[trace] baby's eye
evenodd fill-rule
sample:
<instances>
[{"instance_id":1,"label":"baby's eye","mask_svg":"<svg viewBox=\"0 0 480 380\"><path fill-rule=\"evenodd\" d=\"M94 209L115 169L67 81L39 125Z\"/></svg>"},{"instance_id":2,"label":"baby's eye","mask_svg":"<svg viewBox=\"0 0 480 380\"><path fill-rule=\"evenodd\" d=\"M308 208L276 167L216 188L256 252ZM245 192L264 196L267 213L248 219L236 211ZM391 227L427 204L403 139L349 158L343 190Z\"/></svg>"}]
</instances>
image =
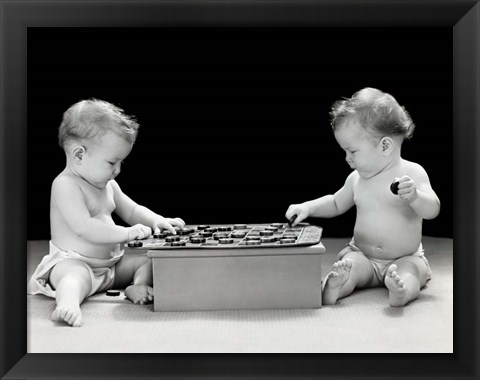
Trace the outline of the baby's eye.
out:
<instances>
[{"instance_id":1,"label":"baby's eye","mask_svg":"<svg viewBox=\"0 0 480 380\"><path fill-rule=\"evenodd\" d=\"M115 164L112 162L108 161L107 160L108 164L113 165Z\"/></svg>"}]
</instances>

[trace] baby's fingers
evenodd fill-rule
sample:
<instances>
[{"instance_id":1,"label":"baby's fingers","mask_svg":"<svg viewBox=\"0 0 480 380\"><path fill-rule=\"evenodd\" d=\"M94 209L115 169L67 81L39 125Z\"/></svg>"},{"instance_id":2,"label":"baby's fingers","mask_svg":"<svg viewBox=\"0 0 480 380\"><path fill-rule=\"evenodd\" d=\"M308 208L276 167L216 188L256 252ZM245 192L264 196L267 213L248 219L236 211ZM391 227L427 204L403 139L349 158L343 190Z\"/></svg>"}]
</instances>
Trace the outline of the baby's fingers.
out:
<instances>
[{"instance_id":1,"label":"baby's fingers","mask_svg":"<svg viewBox=\"0 0 480 380\"><path fill-rule=\"evenodd\" d=\"M177 218L179 217L171 219L169 217L168 222L173 226L183 227L185 226L185 222L180 218Z\"/></svg>"},{"instance_id":2,"label":"baby's fingers","mask_svg":"<svg viewBox=\"0 0 480 380\"><path fill-rule=\"evenodd\" d=\"M295 214L299 215L298 214L298 212L296 212L297 206L295 205L290 205L287 210L285 214L285 217L290 220L291 217Z\"/></svg>"},{"instance_id":3,"label":"baby's fingers","mask_svg":"<svg viewBox=\"0 0 480 380\"><path fill-rule=\"evenodd\" d=\"M142 226L142 231L144 235L144 237L148 237L152 235L152 229L150 227L146 226Z\"/></svg>"},{"instance_id":4,"label":"baby's fingers","mask_svg":"<svg viewBox=\"0 0 480 380\"><path fill-rule=\"evenodd\" d=\"M165 220L161 225L162 228L167 230L171 232L172 234L176 234L176 230L174 229L172 225Z\"/></svg>"},{"instance_id":5,"label":"baby's fingers","mask_svg":"<svg viewBox=\"0 0 480 380\"><path fill-rule=\"evenodd\" d=\"M305 219L306 219L307 215L306 211L302 210L297 210L298 214L293 214L292 218L288 220L292 220L291 222L292 226L295 226L300 223Z\"/></svg>"},{"instance_id":6,"label":"baby's fingers","mask_svg":"<svg viewBox=\"0 0 480 380\"><path fill-rule=\"evenodd\" d=\"M138 231L136 239L143 239L148 237L151 236L152 232L151 228L147 226L141 225L140 224Z\"/></svg>"}]
</instances>

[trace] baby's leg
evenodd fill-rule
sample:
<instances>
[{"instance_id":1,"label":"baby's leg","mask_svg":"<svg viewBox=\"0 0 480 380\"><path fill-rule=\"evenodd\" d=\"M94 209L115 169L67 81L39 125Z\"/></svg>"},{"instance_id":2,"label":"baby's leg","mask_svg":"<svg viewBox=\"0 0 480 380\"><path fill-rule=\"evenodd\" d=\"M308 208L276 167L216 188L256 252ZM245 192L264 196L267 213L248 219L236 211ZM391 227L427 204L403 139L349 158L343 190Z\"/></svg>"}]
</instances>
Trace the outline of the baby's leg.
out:
<instances>
[{"instance_id":1,"label":"baby's leg","mask_svg":"<svg viewBox=\"0 0 480 380\"><path fill-rule=\"evenodd\" d=\"M152 302L153 298L153 283L152 260L144 254L125 254L122 258L116 265L116 271L114 287L125 288L125 293L126 297L136 304L144 304Z\"/></svg>"},{"instance_id":2,"label":"baby's leg","mask_svg":"<svg viewBox=\"0 0 480 380\"><path fill-rule=\"evenodd\" d=\"M324 281L324 287L322 297L322 301L324 305L335 304L337 300L351 294L355 288L368 286L371 282L374 275L373 267L369 260L362 254L357 252L349 252L341 260L334 263L330 271L327 275Z\"/></svg>"},{"instance_id":3,"label":"baby's leg","mask_svg":"<svg viewBox=\"0 0 480 380\"><path fill-rule=\"evenodd\" d=\"M427 280L427 268L425 263L421 258L414 256L405 256L394 261L389 267L385 279L385 284L389 291L389 304L392 306L403 306L418 297L420 290L425 284Z\"/></svg>"},{"instance_id":4,"label":"baby's leg","mask_svg":"<svg viewBox=\"0 0 480 380\"><path fill-rule=\"evenodd\" d=\"M77 260L69 259L58 263L52 268L50 276L50 283L55 288L56 294L56 308L52 314L52 320L62 320L75 327L81 326L82 320L82 316L80 306L83 300L87 297L91 290L91 275L87 264Z\"/></svg>"}]
</instances>

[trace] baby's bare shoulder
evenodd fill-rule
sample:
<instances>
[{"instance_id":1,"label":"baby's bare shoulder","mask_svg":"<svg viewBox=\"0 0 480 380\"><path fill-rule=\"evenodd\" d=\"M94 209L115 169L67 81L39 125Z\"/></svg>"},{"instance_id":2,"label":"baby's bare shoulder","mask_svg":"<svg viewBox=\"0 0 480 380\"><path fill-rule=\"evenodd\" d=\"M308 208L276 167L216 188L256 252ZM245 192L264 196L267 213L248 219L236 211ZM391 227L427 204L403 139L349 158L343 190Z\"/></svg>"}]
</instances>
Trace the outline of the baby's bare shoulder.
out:
<instances>
[{"instance_id":1,"label":"baby's bare shoulder","mask_svg":"<svg viewBox=\"0 0 480 380\"><path fill-rule=\"evenodd\" d=\"M403 160L403 168L407 175L413 176L424 175L426 174L426 170L419 164L411 161Z\"/></svg>"},{"instance_id":2,"label":"baby's bare shoulder","mask_svg":"<svg viewBox=\"0 0 480 380\"><path fill-rule=\"evenodd\" d=\"M51 188L52 194L53 195L57 193L62 192L61 193L74 190L76 189L80 189L80 184L77 178L73 175L63 172L62 172L53 180Z\"/></svg>"},{"instance_id":3,"label":"baby's bare shoulder","mask_svg":"<svg viewBox=\"0 0 480 380\"><path fill-rule=\"evenodd\" d=\"M357 171L358 170L353 170L348 176L345 182L345 185L352 188L356 187L360 177Z\"/></svg>"}]
</instances>

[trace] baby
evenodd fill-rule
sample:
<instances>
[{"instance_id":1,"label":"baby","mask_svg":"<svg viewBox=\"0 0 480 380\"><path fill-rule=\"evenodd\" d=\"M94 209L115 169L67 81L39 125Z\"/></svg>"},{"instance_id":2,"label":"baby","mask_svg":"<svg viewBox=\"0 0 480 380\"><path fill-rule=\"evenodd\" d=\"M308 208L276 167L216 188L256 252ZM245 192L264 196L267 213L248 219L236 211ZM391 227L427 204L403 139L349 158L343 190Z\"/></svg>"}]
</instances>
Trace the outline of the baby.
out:
<instances>
[{"instance_id":1,"label":"baby","mask_svg":"<svg viewBox=\"0 0 480 380\"><path fill-rule=\"evenodd\" d=\"M56 299L56 307L52 315L52 320L62 320L73 326L80 326L82 322L80 305L85 298L112 288L124 288L126 297L134 303L144 304L153 301L152 261L144 254L124 254L123 243L135 239L145 238L164 228L175 234L174 226L182 227L186 224L180 219L165 218L136 203L123 192L115 179L120 172L122 163L131 151L137 135L139 126L133 117L124 114L123 110L105 101L91 99L77 102L65 112L59 130L59 143L66 153L66 167L53 181L51 189L50 214L51 240L48 254L42 260L29 282L29 294L41 293ZM131 227L115 225L111 215L113 211Z\"/></svg>"},{"instance_id":2,"label":"baby","mask_svg":"<svg viewBox=\"0 0 480 380\"><path fill-rule=\"evenodd\" d=\"M389 293L389 305L394 306L403 306L418 297L420 290L431 277L431 271L422 246L422 220L436 218L440 209L440 201L431 186L427 173L419 164L401 158L402 141L411 137L415 126L406 110L390 95L374 88L364 88L353 95L351 99L339 100L332 106L331 121L336 141L346 153L346 160L352 171L341 188L334 195L326 195L317 199L289 206L285 216L290 219L297 215L292 225L297 224L308 217L334 217L344 213L355 205L357 209L353 240L338 254L337 261L325 279L322 298L324 304L335 304L338 299L348 296L357 288L387 286ZM398 182L398 191L389 189L393 181Z\"/></svg>"}]
</instances>

